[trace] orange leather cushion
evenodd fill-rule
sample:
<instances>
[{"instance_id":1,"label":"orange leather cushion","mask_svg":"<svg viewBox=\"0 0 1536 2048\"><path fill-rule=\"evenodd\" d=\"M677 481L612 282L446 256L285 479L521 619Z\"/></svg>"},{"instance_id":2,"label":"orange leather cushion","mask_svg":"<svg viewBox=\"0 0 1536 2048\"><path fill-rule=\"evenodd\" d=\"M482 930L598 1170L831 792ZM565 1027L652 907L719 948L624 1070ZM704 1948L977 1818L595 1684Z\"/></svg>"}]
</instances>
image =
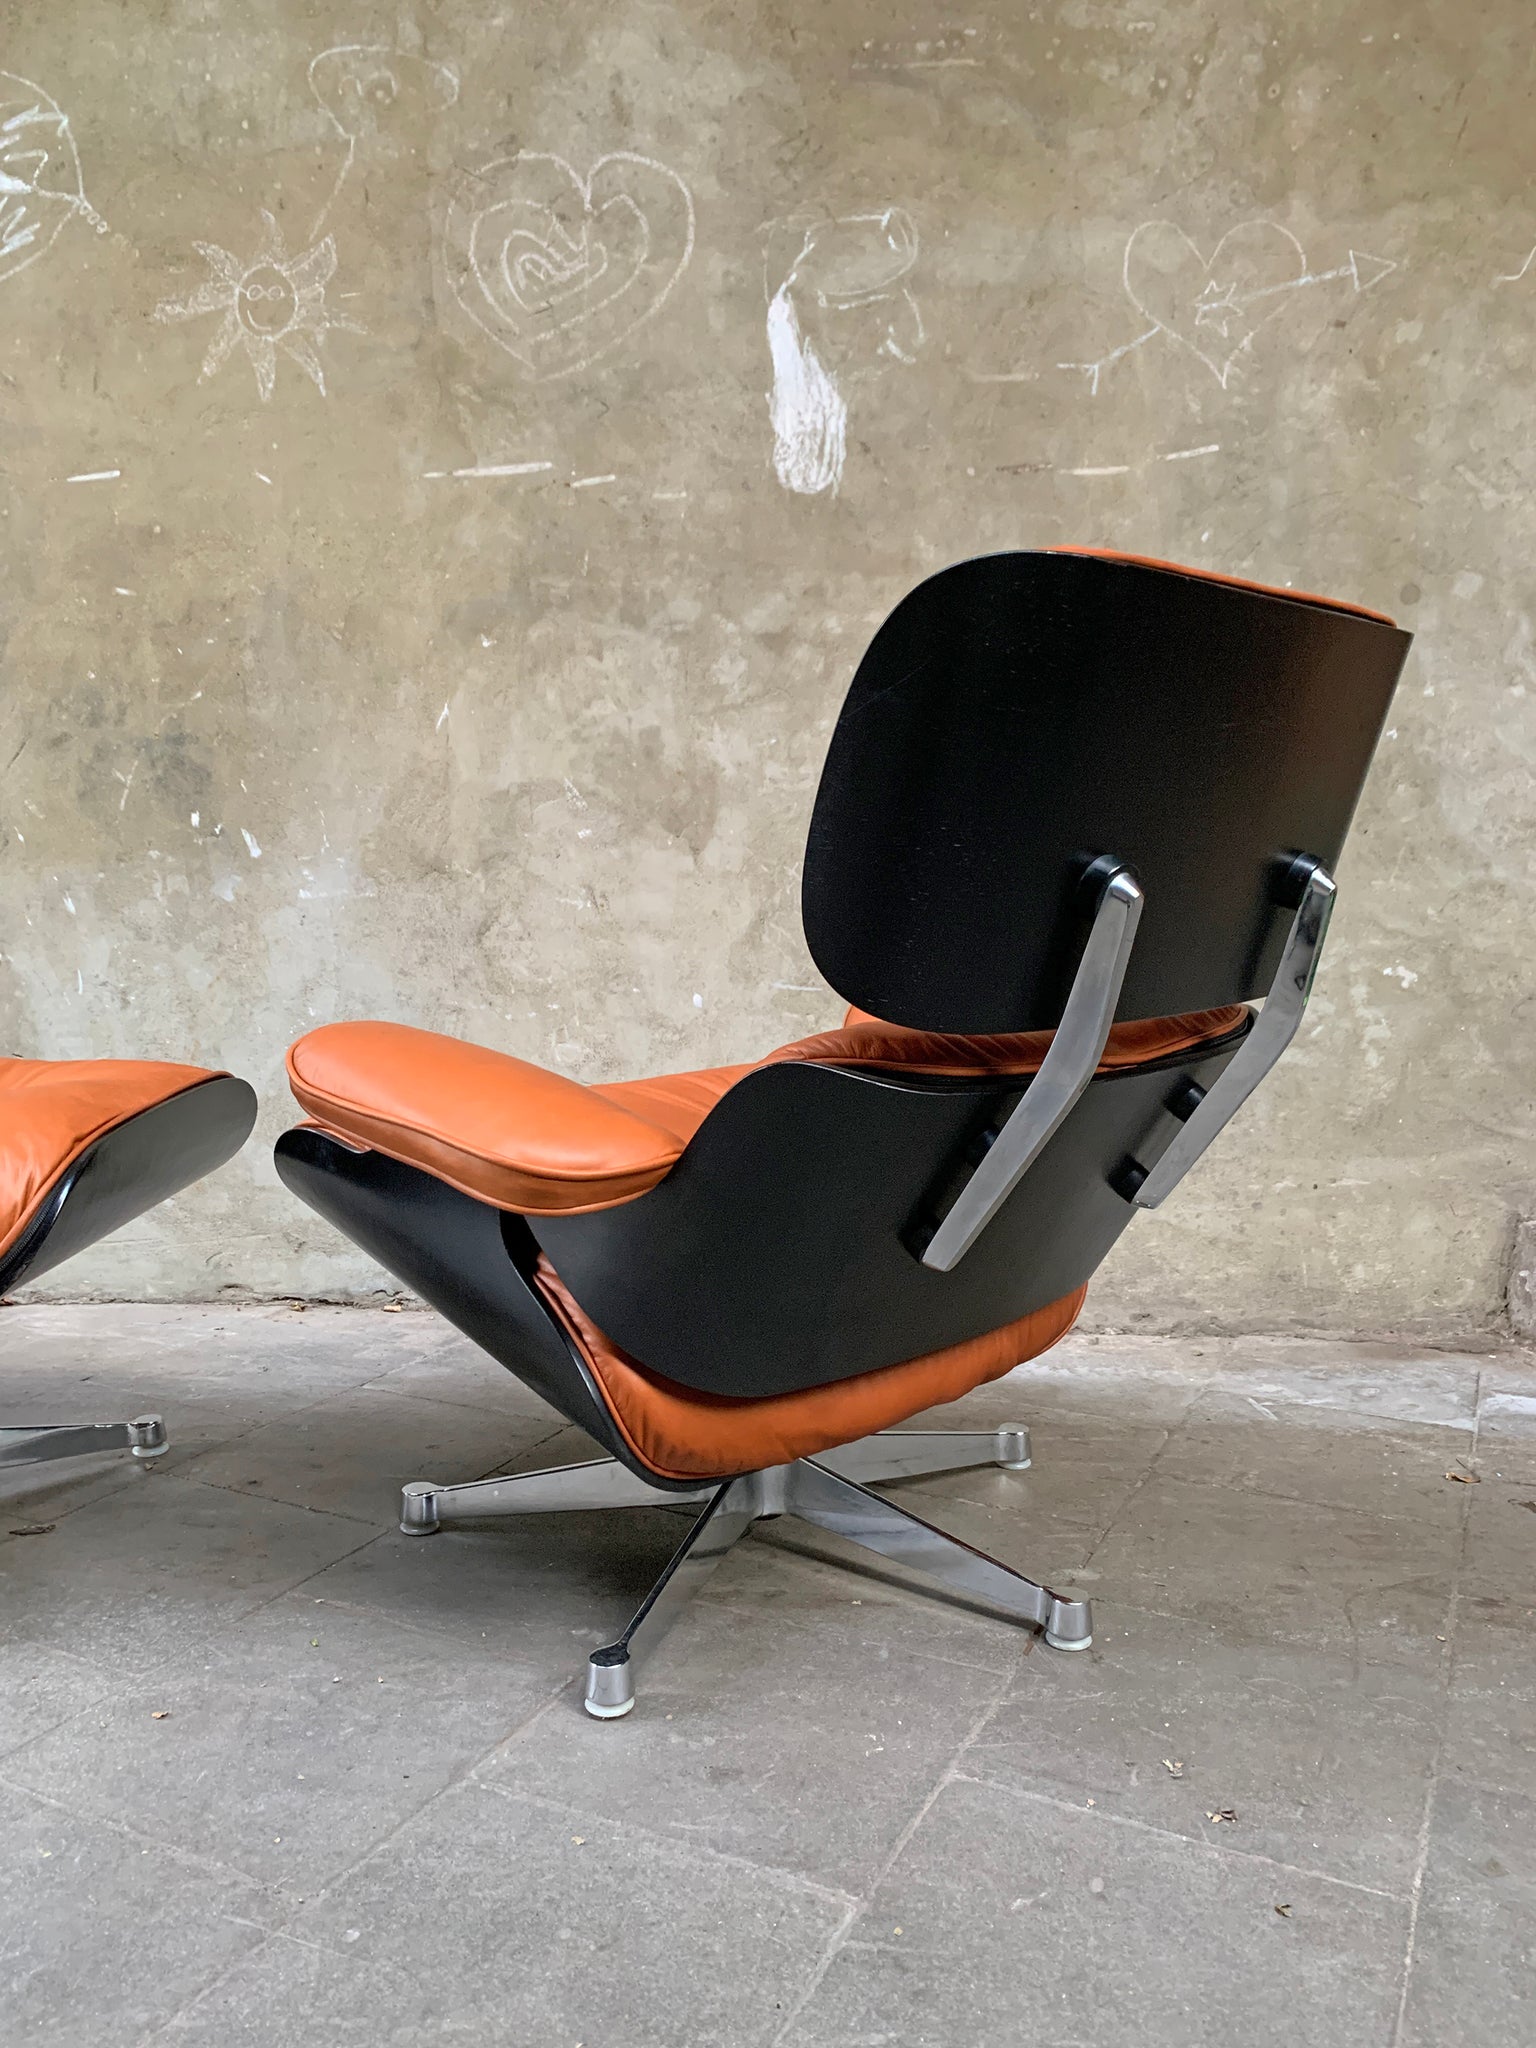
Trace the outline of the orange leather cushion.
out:
<instances>
[{"instance_id":1,"label":"orange leather cushion","mask_svg":"<svg viewBox=\"0 0 1536 2048\"><path fill-rule=\"evenodd\" d=\"M294 1097L315 1121L339 1137L422 1168L471 1196L518 1213L589 1213L631 1200L658 1183L671 1168L711 1108L752 1067L738 1066L588 1087L512 1056L411 1026L374 1022L325 1026L297 1042L287 1056ZM758 1065L790 1060L889 1067L936 1076L1036 1072L1051 1041L1049 1032L965 1039L889 1026L850 1011L850 1025L781 1047ZM1196 1015L1116 1026L1101 1064L1106 1070L1175 1053L1236 1028L1246 1011L1235 1007Z\"/></svg>"},{"instance_id":2,"label":"orange leather cushion","mask_svg":"<svg viewBox=\"0 0 1536 2048\"><path fill-rule=\"evenodd\" d=\"M0 1059L0 1255L9 1250L65 1170L106 1133L124 1121L218 1075L193 1066L149 1061L47 1061Z\"/></svg>"},{"instance_id":3,"label":"orange leather cushion","mask_svg":"<svg viewBox=\"0 0 1536 2048\"><path fill-rule=\"evenodd\" d=\"M343 1136L424 1169L463 1191L504 1209L545 1213L590 1211L631 1199L656 1184L679 1156L686 1138L597 1091L523 1060L450 1037L397 1024L372 1022L326 1026L304 1037L288 1052L287 1067L294 1096L313 1118Z\"/></svg>"},{"instance_id":4,"label":"orange leather cushion","mask_svg":"<svg viewBox=\"0 0 1536 2048\"><path fill-rule=\"evenodd\" d=\"M947 1035L887 1024L855 1008L848 1009L843 1029L812 1036L769 1056L773 1059L793 1058L839 1064L905 1068L932 1076L967 1077L990 1072L1020 1076L1038 1071L1052 1042L1052 1031L971 1036ZM1247 1005L1234 1005L1207 1012L1114 1024L1096 1071L1107 1072L1172 1056L1235 1030L1247 1013Z\"/></svg>"},{"instance_id":5,"label":"orange leather cushion","mask_svg":"<svg viewBox=\"0 0 1536 2048\"><path fill-rule=\"evenodd\" d=\"M1125 563L1173 572L1191 578L1217 583L1266 595L1316 605L1349 613L1393 626L1397 623L1388 615L1348 602L1196 568L1158 558L1106 549L1070 545L1051 549L1050 553L1080 556Z\"/></svg>"},{"instance_id":6,"label":"orange leather cushion","mask_svg":"<svg viewBox=\"0 0 1536 2048\"><path fill-rule=\"evenodd\" d=\"M793 1394L739 1400L685 1388L646 1370L621 1351L590 1321L542 1254L534 1276L546 1301L591 1366L613 1418L634 1454L652 1471L667 1479L721 1478L807 1456L893 1426L926 1409L946 1403L1046 1350L1069 1331L1082 1308L1086 1287L992 1333L922 1357Z\"/></svg>"}]
</instances>

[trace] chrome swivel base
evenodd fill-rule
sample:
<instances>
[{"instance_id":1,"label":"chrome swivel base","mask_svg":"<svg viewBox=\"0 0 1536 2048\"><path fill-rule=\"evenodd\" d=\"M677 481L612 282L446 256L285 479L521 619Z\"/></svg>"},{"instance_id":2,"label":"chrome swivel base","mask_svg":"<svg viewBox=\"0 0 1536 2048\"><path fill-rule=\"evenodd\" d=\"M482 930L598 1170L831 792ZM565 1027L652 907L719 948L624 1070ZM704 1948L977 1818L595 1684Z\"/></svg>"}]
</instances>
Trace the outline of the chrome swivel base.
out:
<instances>
[{"instance_id":1,"label":"chrome swivel base","mask_svg":"<svg viewBox=\"0 0 1536 2048\"><path fill-rule=\"evenodd\" d=\"M0 1469L37 1464L125 1448L138 1460L151 1460L163 1455L170 1445L160 1416L147 1415L128 1422L88 1425L55 1425L0 1428Z\"/></svg>"},{"instance_id":2,"label":"chrome swivel base","mask_svg":"<svg viewBox=\"0 0 1536 2048\"><path fill-rule=\"evenodd\" d=\"M1029 1431L1017 1426L981 1433L884 1432L818 1455L683 1492L652 1486L612 1459L449 1487L415 1481L403 1490L401 1527L407 1535L426 1536L449 1524L527 1513L615 1507L703 1505L687 1536L622 1635L589 1658L585 1706L598 1719L620 1718L634 1708L636 1671L721 1559L757 1520L789 1513L931 1578L950 1591L981 1598L1044 1630L1046 1643L1061 1650L1087 1649L1093 1641L1090 1604L1057 1595L867 1489L868 1483L993 1463L1007 1470L1029 1469Z\"/></svg>"}]
</instances>

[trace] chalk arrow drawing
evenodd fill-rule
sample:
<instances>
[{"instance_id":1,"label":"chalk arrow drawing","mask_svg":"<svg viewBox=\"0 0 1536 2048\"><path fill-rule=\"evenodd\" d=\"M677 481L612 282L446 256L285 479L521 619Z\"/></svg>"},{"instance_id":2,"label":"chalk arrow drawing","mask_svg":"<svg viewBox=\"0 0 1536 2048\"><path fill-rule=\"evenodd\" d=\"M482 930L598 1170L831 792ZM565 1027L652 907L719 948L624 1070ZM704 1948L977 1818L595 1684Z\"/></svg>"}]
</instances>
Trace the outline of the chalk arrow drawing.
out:
<instances>
[{"instance_id":1,"label":"chalk arrow drawing","mask_svg":"<svg viewBox=\"0 0 1536 2048\"><path fill-rule=\"evenodd\" d=\"M279 350L297 364L324 395L327 387L317 344L334 328L363 332L356 321L328 310L324 293L338 262L333 239L328 236L295 258L289 258L279 225L271 212L263 210L263 234L248 262L207 241L194 244L212 274L187 297L158 304L154 316L158 322L180 322L218 312L223 316L200 367L199 382L216 374L236 347L242 347L255 373L259 394L265 403L273 394Z\"/></svg>"},{"instance_id":2,"label":"chalk arrow drawing","mask_svg":"<svg viewBox=\"0 0 1536 2048\"><path fill-rule=\"evenodd\" d=\"M834 370L846 366L856 372L875 366L883 356L911 364L925 338L919 307L905 280L918 259L918 229L904 209L892 205L880 211L836 217L798 218L768 224L769 237L799 242L796 253L774 289L774 263L769 258L767 338L774 375L768 406L774 434L774 468L783 487L810 496L839 488L846 455L847 405ZM837 318L864 308L880 309L861 327Z\"/></svg>"},{"instance_id":3,"label":"chalk arrow drawing","mask_svg":"<svg viewBox=\"0 0 1536 2048\"><path fill-rule=\"evenodd\" d=\"M0 71L0 283L29 266L50 248L68 220L79 215L104 234L108 227L85 198L78 155L67 117L47 93L23 77Z\"/></svg>"},{"instance_id":4,"label":"chalk arrow drawing","mask_svg":"<svg viewBox=\"0 0 1536 2048\"><path fill-rule=\"evenodd\" d=\"M443 258L446 278L463 311L536 382L562 378L611 356L664 305L692 257L695 211L687 185L674 171L654 159L625 151L598 158L585 177L556 155L526 151L491 163L461 179L449 203L444 225Z\"/></svg>"},{"instance_id":5,"label":"chalk arrow drawing","mask_svg":"<svg viewBox=\"0 0 1536 2048\"><path fill-rule=\"evenodd\" d=\"M1225 233L1208 259L1178 225L1164 221L1143 223L1132 232L1125 249L1122 272L1125 292L1147 325L1137 336L1094 361L1058 364L1058 368L1085 372L1095 395L1104 374L1117 361L1161 335L1202 362L1225 388L1262 327L1285 307L1292 293L1346 279L1357 294L1369 289L1398 266L1394 261L1351 249L1342 264L1313 272L1299 239L1273 220L1245 222Z\"/></svg>"}]
</instances>

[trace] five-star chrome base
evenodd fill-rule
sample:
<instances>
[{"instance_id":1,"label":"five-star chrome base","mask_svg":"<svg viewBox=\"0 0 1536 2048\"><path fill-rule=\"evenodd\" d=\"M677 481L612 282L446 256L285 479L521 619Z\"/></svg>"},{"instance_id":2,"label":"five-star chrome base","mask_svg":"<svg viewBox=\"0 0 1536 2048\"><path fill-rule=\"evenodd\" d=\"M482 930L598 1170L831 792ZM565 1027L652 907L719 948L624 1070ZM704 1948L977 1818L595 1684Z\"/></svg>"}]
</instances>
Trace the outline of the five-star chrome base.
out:
<instances>
[{"instance_id":1,"label":"five-star chrome base","mask_svg":"<svg viewBox=\"0 0 1536 2048\"><path fill-rule=\"evenodd\" d=\"M423 1537L447 1525L529 1513L626 1507L704 1504L683 1542L622 1635L589 1658L585 1702L588 1713L603 1719L620 1718L635 1706L635 1674L721 1559L757 1520L789 1513L932 1579L948 1591L981 1599L1043 1629L1047 1644L1062 1650L1088 1649L1093 1636L1089 1603L1059 1596L867 1489L869 1483L990 1464L1021 1471L1030 1465L1029 1435L1024 1427L1008 1426L981 1433L887 1431L812 1457L684 1491L650 1485L613 1458L449 1487L416 1481L403 1489L401 1529Z\"/></svg>"}]
</instances>

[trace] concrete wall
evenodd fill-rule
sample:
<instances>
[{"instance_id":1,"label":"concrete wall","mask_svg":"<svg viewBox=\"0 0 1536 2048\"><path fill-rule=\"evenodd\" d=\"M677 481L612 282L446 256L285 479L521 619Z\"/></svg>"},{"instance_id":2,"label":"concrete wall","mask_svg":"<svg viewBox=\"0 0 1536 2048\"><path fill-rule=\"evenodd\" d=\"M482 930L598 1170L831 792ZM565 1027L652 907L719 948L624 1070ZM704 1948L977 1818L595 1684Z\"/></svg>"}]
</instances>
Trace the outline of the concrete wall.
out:
<instances>
[{"instance_id":1,"label":"concrete wall","mask_svg":"<svg viewBox=\"0 0 1536 2048\"><path fill-rule=\"evenodd\" d=\"M1515 1218L1532 1206L1536 693L1529 388L1536 319L1528 10L1508 0L936 8L888 0L371 4L10 2L0 54L0 534L6 689L0 713L0 1019L11 1050L52 1055L159 1054L229 1064L263 1093L261 1132L238 1164L57 1276L58 1292L353 1294L380 1276L277 1186L268 1147L287 1117L281 1051L315 1021L383 1015L470 1036L589 1080L746 1057L837 1017L799 936L797 862L828 727L867 636L915 579L968 553L1077 539L1347 595L1396 614L1420 635L1342 870L1342 902L1308 1029L1283 1071L1168 1211L1131 1231L1094 1295L1100 1326L1483 1330L1500 1315ZM516 294L544 274L567 296L568 325L535 334Z\"/></svg>"}]
</instances>

